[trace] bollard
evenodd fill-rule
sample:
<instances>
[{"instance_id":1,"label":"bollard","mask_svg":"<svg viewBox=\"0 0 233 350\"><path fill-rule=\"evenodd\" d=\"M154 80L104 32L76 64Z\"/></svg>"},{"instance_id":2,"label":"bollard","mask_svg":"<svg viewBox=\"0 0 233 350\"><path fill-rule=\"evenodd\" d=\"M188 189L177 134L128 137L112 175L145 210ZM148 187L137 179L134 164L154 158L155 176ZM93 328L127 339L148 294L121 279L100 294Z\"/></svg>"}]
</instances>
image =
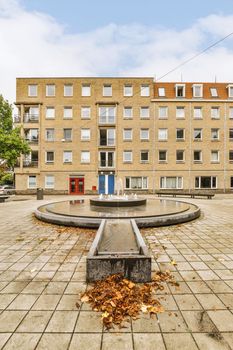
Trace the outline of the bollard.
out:
<instances>
[{"instance_id":1,"label":"bollard","mask_svg":"<svg viewBox=\"0 0 233 350\"><path fill-rule=\"evenodd\" d=\"M37 200L43 200L44 195L43 190L43 188L37 188Z\"/></svg>"}]
</instances>

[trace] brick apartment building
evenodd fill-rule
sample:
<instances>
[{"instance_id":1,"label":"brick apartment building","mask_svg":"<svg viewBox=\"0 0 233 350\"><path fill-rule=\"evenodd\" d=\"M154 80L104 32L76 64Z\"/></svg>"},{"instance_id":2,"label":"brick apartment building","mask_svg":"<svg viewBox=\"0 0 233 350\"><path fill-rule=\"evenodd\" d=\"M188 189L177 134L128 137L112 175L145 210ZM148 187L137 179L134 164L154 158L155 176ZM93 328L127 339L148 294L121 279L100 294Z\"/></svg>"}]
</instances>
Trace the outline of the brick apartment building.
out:
<instances>
[{"instance_id":1,"label":"brick apartment building","mask_svg":"<svg viewBox=\"0 0 233 350\"><path fill-rule=\"evenodd\" d=\"M233 83L156 83L149 77L145 78L18 78L16 104L18 112L14 119L15 125L21 127L22 134L29 142L31 149L30 155L21 158L15 169L15 180L18 193L33 192L38 187L42 187L49 193L66 193L75 194L98 193L114 193L117 179L121 179L125 191L135 192L140 191L151 193L161 189L177 189L192 190L206 189L230 192L233 188Z\"/></svg>"}]
</instances>

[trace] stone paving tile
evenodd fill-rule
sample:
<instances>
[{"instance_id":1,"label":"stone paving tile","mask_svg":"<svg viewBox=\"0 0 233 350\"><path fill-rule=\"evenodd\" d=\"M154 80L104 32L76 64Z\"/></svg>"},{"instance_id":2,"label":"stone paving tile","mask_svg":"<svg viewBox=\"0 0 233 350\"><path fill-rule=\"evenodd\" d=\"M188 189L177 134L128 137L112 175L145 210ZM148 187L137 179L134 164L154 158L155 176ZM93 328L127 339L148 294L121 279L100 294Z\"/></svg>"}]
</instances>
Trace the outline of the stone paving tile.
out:
<instances>
[{"instance_id":1,"label":"stone paving tile","mask_svg":"<svg viewBox=\"0 0 233 350\"><path fill-rule=\"evenodd\" d=\"M209 316L212 320L220 332L226 332L228 331L233 332L233 315L230 311L226 310L222 311L223 310L217 310L215 311L207 311Z\"/></svg>"},{"instance_id":2,"label":"stone paving tile","mask_svg":"<svg viewBox=\"0 0 233 350\"><path fill-rule=\"evenodd\" d=\"M100 333L95 334L89 333L91 334L74 334L71 341L70 345L69 350L80 350L78 349L85 350L98 350L101 348L101 344L102 336Z\"/></svg>"},{"instance_id":3,"label":"stone paving tile","mask_svg":"<svg viewBox=\"0 0 233 350\"><path fill-rule=\"evenodd\" d=\"M119 334L115 333L104 333L103 338L102 350L110 350L108 349L115 350L133 350L133 346L132 335L128 333L123 333Z\"/></svg>"},{"instance_id":4,"label":"stone paving tile","mask_svg":"<svg viewBox=\"0 0 233 350\"><path fill-rule=\"evenodd\" d=\"M3 310L16 298L17 294L0 294L0 310Z\"/></svg>"},{"instance_id":5,"label":"stone paving tile","mask_svg":"<svg viewBox=\"0 0 233 350\"><path fill-rule=\"evenodd\" d=\"M17 327L27 313L26 311L11 311L5 310L7 311L3 311L0 315L0 332L14 332Z\"/></svg>"},{"instance_id":6,"label":"stone paving tile","mask_svg":"<svg viewBox=\"0 0 233 350\"><path fill-rule=\"evenodd\" d=\"M195 334L194 332L193 336L200 350L229 350L231 349L229 345L224 339L221 335L220 333L197 333Z\"/></svg>"},{"instance_id":7,"label":"stone paving tile","mask_svg":"<svg viewBox=\"0 0 233 350\"><path fill-rule=\"evenodd\" d=\"M191 294L184 294L180 295L175 295L174 297L177 303L180 310L198 310L202 309L202 307L195 297Z\"/></svg>"},{"instance_id":8,"label":"stone paving tile","mask_svg":"<svg viewBox=\"0 0 233 350\"><path fill-rule=\"evenodd\" d=\"M71 338L71 334L63 333L55 334L57 333L53 334L43 334L36 349L39 350L67 350L69 346L69 343Z\"/></svg>"},{"instance_id":9,"label":"stone paving tile","mask_svg":"<svg viewBox=\"0 0 233 350\"><path fill-rule=\"evenodd\" d=\"M0 349L2 349L4 345L7 341L11 335L11 333L0 333Z\"/></svg>"},{"instance_id":10,"label":"stone paving tile","mask_svg":"<svg viewBox=\"0 0 233 350\"><path fill-rule=\"evenodd\" d=\"M148 315L142 314L141 314L139 319L137 320L132 320L132 324L133 332L136 333L151 333L160 332L159 325L157 318L153 318Z\"/></svg>"},{"instance_id":11,"label":"stone paving tile","mask_svg":"<svg viewBox=\"0 0 233 350\"><path fill-rule=\"evenodd\" d=\"M188 330L188 328L185 322L183 317L179 311L175 312L166 312L159 314L158 313L158 318L159 322L162 332L187 332Z\"/></svg>"},{"instance_id":12,"label":"stone paving tile","mask_svg":"<svg viewBox=\"0 0 233 350\"><path fill-rule=\"evenodd\" d=\"M170 333L164 335L164 340L166 345L166 349L169 350L181 349L184 350L198 350L198 348L194 340L191 335L186 333L182 333L176 334L175 338L173 333L168 334Z\"/></svg>"},{"instance_id":13,"label":"stone paving tile","mask_svg":"<svg viewBox=\"0 0 233 350\"><path fill-rule=\"evenodd\" d=\"M30 333L32 334L24 333L20 333L22 334L16 333L12 335L12 336L8 341L6 345L4 346L4 350L26 350L24 349L30 350L34 350L41 336L40 334L36 334Z\"/></svg>"},{"instance_id":14,"label":"stone paving tile","mask_svg":"<svg viewBox=\"0 0 233 350\"><path fill-rule=\"evenodd\" d=\"M142 350L140 349L149 350L165 350L165 348L162 336L160 334L152 333L135 333L133 336L134 346L134 350Z\"/></svg>"},{"instance_id":15,"label":"stone paving tile","mask_svg":"<svg viewBox=\"0 0 233 350\"><path fill-rule=\"evenodd\" d=\"M16 332L28 333L32 333L43 332L45 329L47 325L52 314L52 311L30 311L25 317L17 329Z\"/></svg>"},{"instance_id":16,"label":"stone paving tile","mask_svg":"<svg viewBox=\"0 0 233 350\"><path fill-rule=\"evenodd\" d=\"M73 332L74 330L75 323L77 319L78 315L78 312L74 311L55 311L45 331L46 332L54 333L65 332L63 333L69 332Z\"/></svg>"},{"instance_id":17,"label":"stone paving tile","mask_svg":"<svg viewBox=\"0 0 233 350\"><path fill-rule=\"evenodd\" d=\"M42 294L38 299L34 305L33 304L32 310L54 310L56 307L61 297L60 295L48 295Z\"/></svg>"},{"instance_id":18,"label":"stone paving tile","mask_svg":"<svg viewBox=\"0 0 233 350\"><path fill-rule=\"evenodd\" d=\"M38 298L40 296L38 295L19 294L14 300L8 307L9 310L30 310L32 306Z\"/></svg>"},{"instance_id":19,"label":"stone paving tile","mask_svg":"<svg viewBox=\"0 0 233 350\"><path fill-rule=\"evenodd\" d=\"M206 311L202 311L182 311L182 314L188 326L188 329L192 332L208 332L212 333L214 332L218 332L218 330L214 324L211 320Z\"/></svg>"},{"instance_id":20,"label":"stone paving tile","mask_svg":"<svg viewBox=\"0 0 233 350\"><path fill-rule=\"evenodd\" d=\"M77 323L75 328L75 332L84 333L102 332L103 327L101 321L100 323L101 314L96 312L90 311L80 311L80 312Z\"/></svg>"}]
</instances>

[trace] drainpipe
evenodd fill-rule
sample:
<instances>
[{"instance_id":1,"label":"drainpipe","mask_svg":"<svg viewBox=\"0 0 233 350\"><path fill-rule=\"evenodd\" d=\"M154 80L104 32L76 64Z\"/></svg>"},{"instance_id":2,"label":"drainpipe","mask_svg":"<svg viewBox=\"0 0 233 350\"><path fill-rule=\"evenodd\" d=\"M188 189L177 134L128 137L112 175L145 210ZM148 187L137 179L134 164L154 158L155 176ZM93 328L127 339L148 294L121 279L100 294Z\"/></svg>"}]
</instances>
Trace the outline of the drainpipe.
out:
<instances>
[{"instance_id":1,"label":"drainpipe","mask_svg":"<svg viewBox=\"0 0 233 350\"><path fill-rule=\"evenodd\" d=\"M223 174L223 178L224 182L223 184L223 188L224 194L226 191L226 162L227 156L226 158L227 144L226 146L227 138L226 122L227 120L227 106L225 101L224 106L224 161L223 159L224 163L223 165L224 167Z\"/></svg>"},{"instance_id":2,"label":"drainpipe","mask_svg":"<svg viewBox=\"0 0 233 350\"><path fill-rule=\"evenodd\" d=\"M154 195L155 193L155 139L156 133L155 135L156 118L156 105L154 101L154 110L153 127L153 132L152 149L152 178L153 176L152 183L153 188L152 191Z\"/></svg>"},{"instance_id":3,"label":"drainpipe","mask_svg":"<svg viewBox=\"0 0 233 350\"><path fill-rule=\"evenodd\" d=\"M189 105L189 170L188 168L189 174L189 194L191 191L191 175L192 159L192 102L190 102Z\"/></svg>"}]
</instances>

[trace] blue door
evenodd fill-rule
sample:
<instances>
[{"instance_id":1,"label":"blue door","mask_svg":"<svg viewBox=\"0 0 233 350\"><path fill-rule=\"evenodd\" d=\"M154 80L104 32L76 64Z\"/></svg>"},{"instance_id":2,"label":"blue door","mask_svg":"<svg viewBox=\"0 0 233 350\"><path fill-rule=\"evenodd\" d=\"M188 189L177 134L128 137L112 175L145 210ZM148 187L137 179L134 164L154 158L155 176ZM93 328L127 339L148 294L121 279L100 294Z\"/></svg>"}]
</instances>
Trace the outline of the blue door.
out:
<instances>
[{"instance_id":1,"label":"blue door","mask_svg":"<svg viewBox=\"0 0 233 350\"><path fill-rule=\"evenodd\" d=\"M99 194L105 194L105 175L99 175Z\"/></svg>"},{"instance_id":2,"label":"blue door","mask_svg":"<svg viewBox=\"0 0 233 350\"><path fill-rule=\"evenodd\" d=\"M108 194L114 194L114 175L108 175Z\"/></svg>"}]
</instances>

